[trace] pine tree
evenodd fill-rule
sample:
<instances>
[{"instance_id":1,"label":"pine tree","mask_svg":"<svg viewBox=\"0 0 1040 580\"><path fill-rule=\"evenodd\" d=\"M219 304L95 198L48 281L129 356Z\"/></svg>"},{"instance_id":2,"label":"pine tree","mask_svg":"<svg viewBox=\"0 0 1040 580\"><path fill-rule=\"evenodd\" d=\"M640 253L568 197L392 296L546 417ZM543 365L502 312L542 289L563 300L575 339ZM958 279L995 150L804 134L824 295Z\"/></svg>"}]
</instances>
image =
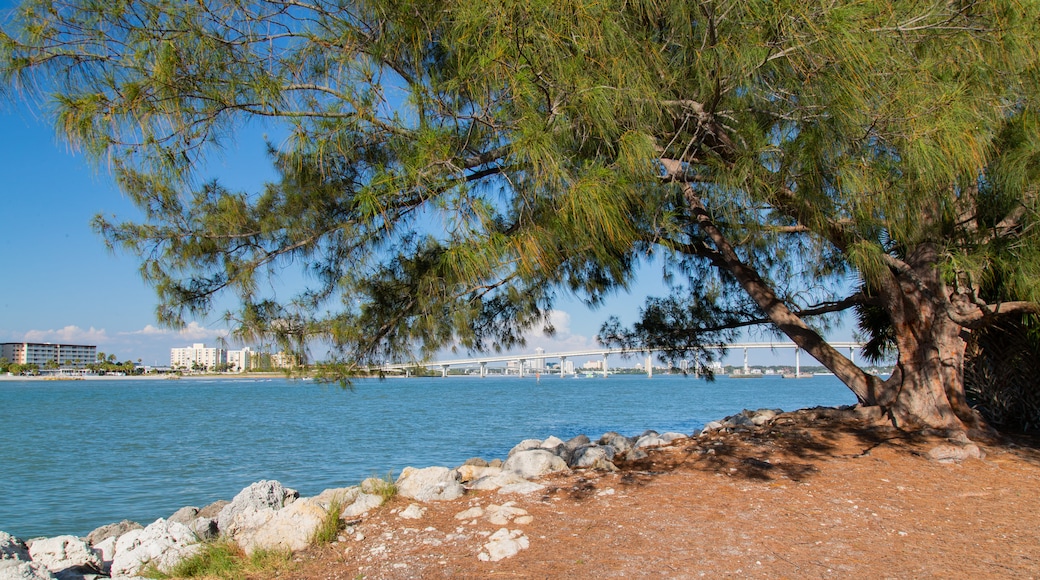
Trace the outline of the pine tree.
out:
<instances>
[{"instance_id":1,"label":"pine tree","mask_svg":"<svg viewBox=\"0 0 1040 580\"><path fill-rule=\"evenodd\" d=\"M8 91L51 106L61 135L96 158L109 160L121 185L145 214L141 222L94 221L109 243L141 256L143 276L158 289L160 321L173 325L210 308L218 293L234 293L243 306L234 316L242 336L274 336L301 346L317 338L327 340L353 365L426 356L447 344L474 350L511 348L531 326L543 324L558 292L574 293L593 303L630 283L638 264L659 255L673 284L670 296L650 300L634 328L605 324L603 340L639 348L668 348L674 354L700 351L746 326L767 325L788 336L838 376L865 405L878 405L899 427L964 429L980 425L963 396L964 334L999 320L1037 313L1040 254L1036 230L1038 146L1037 103L1038 5L1024 1L817 1L729 2L572 0L291 2L117 2L24 0L0 36L0 68ZM235 192L194 173L195 164L250 119L280 127L291 136L271 153L282 178L259 192ZM872 312L899 364L887 381L871 376L825 342L818 329L835 313L855 307ZM274 300L261 282L289 263L303 265L316 283L292 300Z\"/></svg>"}]
</instances>

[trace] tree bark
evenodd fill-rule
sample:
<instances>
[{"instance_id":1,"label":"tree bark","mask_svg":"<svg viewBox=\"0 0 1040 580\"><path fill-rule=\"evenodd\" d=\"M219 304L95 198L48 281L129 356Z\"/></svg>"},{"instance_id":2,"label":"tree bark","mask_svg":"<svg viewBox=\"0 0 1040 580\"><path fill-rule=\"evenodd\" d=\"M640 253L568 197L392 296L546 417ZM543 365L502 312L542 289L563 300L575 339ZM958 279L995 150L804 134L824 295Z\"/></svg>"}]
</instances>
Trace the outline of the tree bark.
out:
<instances>
[{"instance_id":1,"label":"tree bark","mask_svg":"<svg viewBox=\"0 0 1040 580\"><path fill-rule=\"evenodd\" d=\"M954 305L941 280L935 246L922 243L908 255L902 269L891 268L888 276L880 285L879 294L885 309L891 317L898 356L896 372L882 384L871 403L879 405L897 427L912 430L928 428L961 431L982 426L978 417L968 405L964 394L963 363L966 344L963 335L964 329L952 319Z\"/></svg>"}]
</instances>

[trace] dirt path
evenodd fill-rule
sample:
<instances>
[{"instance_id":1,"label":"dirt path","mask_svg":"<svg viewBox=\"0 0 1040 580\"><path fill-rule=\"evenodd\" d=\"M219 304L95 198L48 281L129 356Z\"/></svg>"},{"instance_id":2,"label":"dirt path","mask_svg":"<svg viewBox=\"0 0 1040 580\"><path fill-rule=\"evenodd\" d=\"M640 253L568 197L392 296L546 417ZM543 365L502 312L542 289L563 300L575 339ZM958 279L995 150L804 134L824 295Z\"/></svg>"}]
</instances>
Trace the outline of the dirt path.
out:
<instances>
[{"instance_id":1,"label":"dirt path","mask_svg":"<svg viewBox=\"0 0 1040 580\"><path fill-rule=\"evenodd\" d=\"M399 517L411 502L399 497L346 530L341 541L300 554L292 578L316 579L397 578L688 578L711 577L792 578L1034 578L1040 576L1040 456L1035 447L1009 443L985 446L986 458L945 464L922 457L942 440L910 440L893 430L870 428L803 412L785 415L768 427L681 441L615 473L577 472L544 480L545 490L524 496L472 491L457 501L424 504L426 511L420 520ZM512 557L490 562L487 542L502 528L513 532L513 541L528 546ZM505 503L513 519L492 523L495 507ZM459 520L454 516L476 506L486 515Z\"/></svg>"}]
</instances>

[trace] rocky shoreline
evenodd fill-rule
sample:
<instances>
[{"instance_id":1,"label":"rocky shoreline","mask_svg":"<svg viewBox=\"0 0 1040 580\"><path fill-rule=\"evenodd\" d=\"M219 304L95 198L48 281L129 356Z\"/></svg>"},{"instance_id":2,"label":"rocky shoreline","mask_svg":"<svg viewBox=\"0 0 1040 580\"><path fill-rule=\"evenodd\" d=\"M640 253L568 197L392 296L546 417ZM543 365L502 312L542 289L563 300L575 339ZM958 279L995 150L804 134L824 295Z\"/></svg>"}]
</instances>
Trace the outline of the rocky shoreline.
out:
<instances>
[{"instance_id":1,"label":"rocky shoreline","mask_svg":"<svg viewBox=\"0 0 1040 580\"><path fill-rule=\"evenodd\" d=\"M421 519L426 509L422 503L459 499L469 492L494 491L501 495L531 495L546 488L539 480L552 474L577 470L617 471L616 462L631 462L646 458L649 450L696 437L709 437L718 432L750 430L777 420L782 412L765 409L745 412L710 423L698 434L646 432L636 438L608 432L595 441L582 434L567 441L554 437L523 440L512 449L505 460L470 459L458 467L405 468L395 482L370 477L357 486L326 490L314 497L305 497L275 481L259 481L244 489L230 501L220 501L202 508L185 507L146 526L127 521L100 527L82 538L69 535L23 541L0 531L0 580L92 580L106 578L134 580L144 567L153 567L164 572L200 550L204 543L219 537L234 542L248 554L258 550L302 550L310 546L317 530L333 507L346 527L340 534L340 541L365 539L355 527L393 494L413 501L396 515L402 519ZM530 516L512 500L483 507L475 506L454 516L461 521L483 519L502 528L487 537L476 557L492 562L512 557L529 546L530 540L518 526L529 522ZM970 443L936 448L935 460L954 461L978 456L979 449Z\"/></svg>"}]
</instances>

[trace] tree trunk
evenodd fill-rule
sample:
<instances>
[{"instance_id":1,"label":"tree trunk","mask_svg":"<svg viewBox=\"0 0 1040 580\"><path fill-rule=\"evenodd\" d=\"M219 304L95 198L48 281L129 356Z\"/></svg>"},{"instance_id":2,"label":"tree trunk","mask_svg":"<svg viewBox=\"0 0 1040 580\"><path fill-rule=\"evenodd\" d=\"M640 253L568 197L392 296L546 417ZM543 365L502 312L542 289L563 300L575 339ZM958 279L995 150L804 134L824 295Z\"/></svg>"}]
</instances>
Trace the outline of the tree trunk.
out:
<instances>
[{"instance_id":1,"label":"tree trunk","mask_svg":"<svg viewBox=\"0 0 1040 580\"><path fill-rule=\"evenodd\" d=\"M909 269L902 272L892 271L888 279L881 284L880 297L891 318L898 355L897 367L892 376L882 384L873 398L864 403L879 405L897 427L910 430L929 428L960 431L982 427L981 420L967 404L964 388L963 365L966 343L963 335L964 329L951 318L954 306L940 277L935 250L931 244L921 244L905 259Z\"/></svg>"},{"instance_id":2,"label":"tree trunk","mask_svg":"<svg viewBox=\"0 0 1040 580\"><path fill-rule=\"evenodd\" d=\"M743 288L782 332L842 380L864 405L880 407L894 426L908 430L934 429L945 431L964 431L983 426L982 420L966 403L963 376L963 362L966 343L962 335L963 329L951 317L954 306L940 276L937 254L933 244L920 244L901 266L890 270L886 279L881 281L880 298L892 321L898 353L897 367L890 378L884 381L865 372L833 348L786 306L752 267L741 260L729 242L714 223L700 199L690 186L685 186L684 192L697 223L713 242L721 258L721 265L734 275Z\"/></svg>"}]
</instances>

